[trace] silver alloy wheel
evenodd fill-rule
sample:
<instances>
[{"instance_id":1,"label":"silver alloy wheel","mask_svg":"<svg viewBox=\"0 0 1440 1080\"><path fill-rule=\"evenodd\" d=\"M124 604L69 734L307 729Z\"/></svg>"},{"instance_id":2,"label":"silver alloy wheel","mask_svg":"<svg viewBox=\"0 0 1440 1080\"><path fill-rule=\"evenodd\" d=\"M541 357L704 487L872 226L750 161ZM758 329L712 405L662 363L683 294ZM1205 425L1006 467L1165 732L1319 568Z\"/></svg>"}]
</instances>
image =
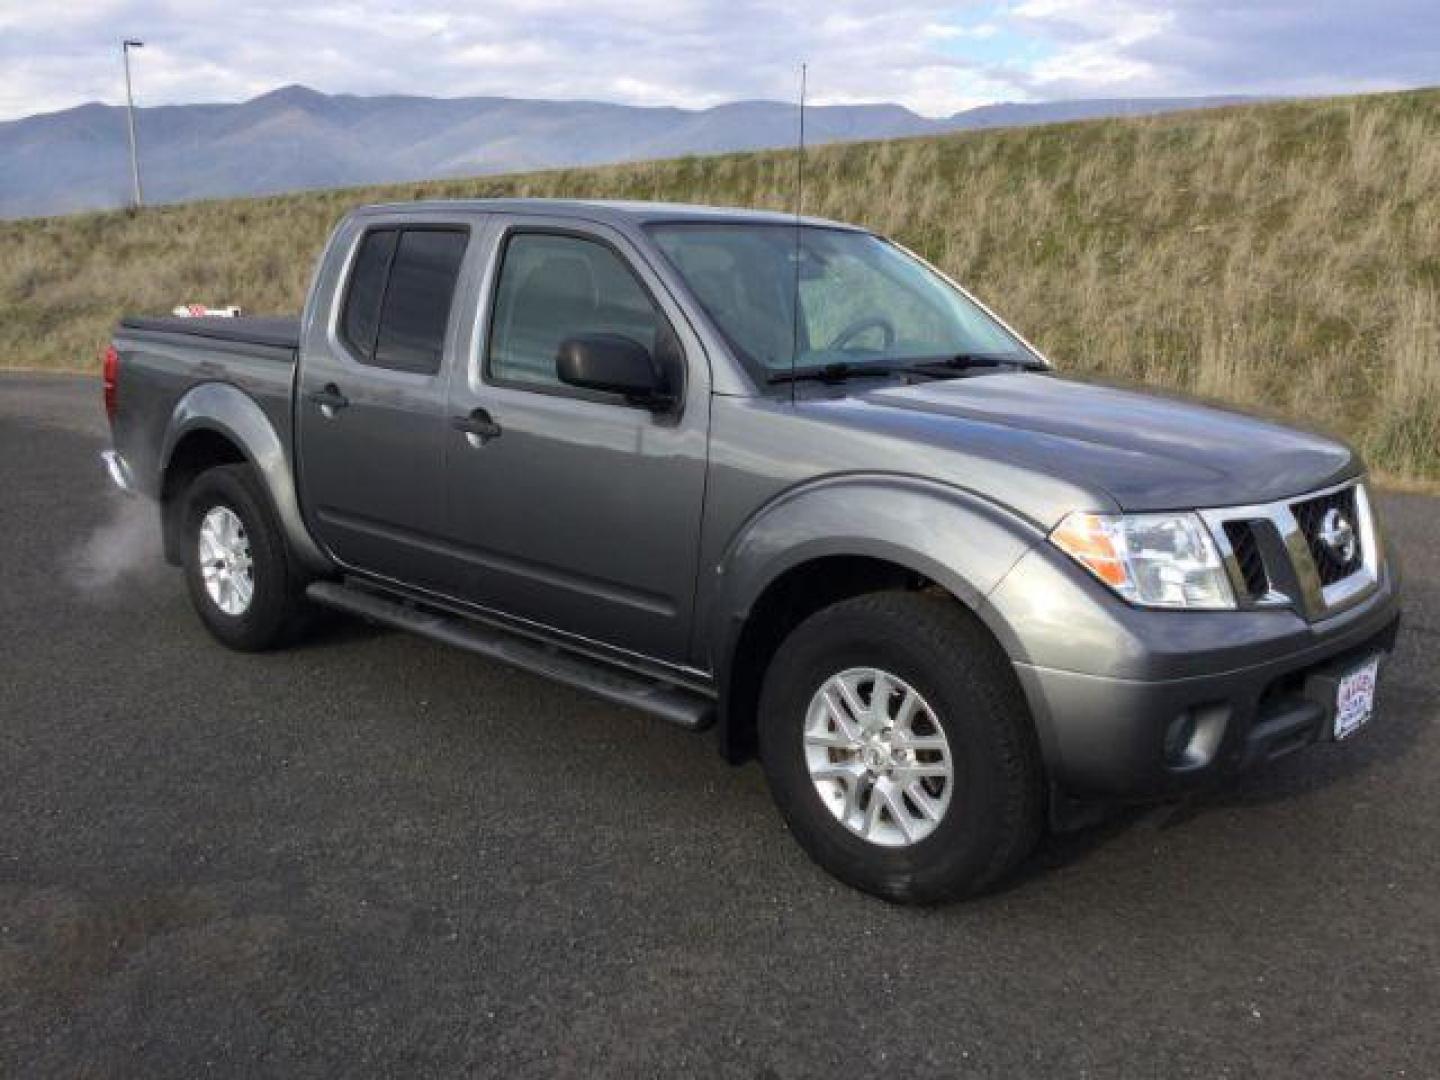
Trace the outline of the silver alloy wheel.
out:
<instances>
[{"instance_id":1,"label":"silver alloy wheel","mask_svg":"<svg viewBox=\"0 0 1440 1080\"><path fill-rule=\"evenodd\" d=\"M213 603L225 614L235 616L243 615L251 603L254 591L253 563L248 536L240 519L229 507L221 505L210 509L203 519L199 532L199 562L206 591Z\"/></svg>"},{"instance_id":2,"label":"silver alloy wheel","mask_svg":"<svg viewBox=\"0 0 1440 1080\"><path fill-rule=\"evenodd\" d=\"M915 689L894 675L875 668L850 668L827 679L812 697L803 731L805 756L811 779L824 805L849 831L874 844L889 847L905 847L927 838L942 821L950 803L954 783L953 760L945 733L932 709Z\"/></svg>"}]
</instances>

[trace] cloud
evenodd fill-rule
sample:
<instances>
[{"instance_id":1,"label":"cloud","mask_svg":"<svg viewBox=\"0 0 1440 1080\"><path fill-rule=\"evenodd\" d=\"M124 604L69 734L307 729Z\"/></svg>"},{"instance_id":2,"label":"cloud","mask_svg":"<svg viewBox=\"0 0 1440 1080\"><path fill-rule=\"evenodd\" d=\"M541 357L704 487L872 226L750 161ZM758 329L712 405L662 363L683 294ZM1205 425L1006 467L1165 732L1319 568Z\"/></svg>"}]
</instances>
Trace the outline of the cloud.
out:
<instances>
[{"instance_id":1,"label":"cloud","mask_svg":"<svg viewBox=\"0 0 1440 1080\"><path fill-rule=\"evenodd\" d=\"M1440 20L1434 0L1151 0L793 0L492 0L464 6L425 0L77 0L54 6L0 0L0 118L122 98L119 40L130 35L148 43L135 59L137 101L144 104L243 99L287 83L303 83L327 92L530 96L702 107L740 98L793 98L800 60L809 62L812 99L818 102L897 101L927 115L944 115L985 101L1116 95L1335 92L1422 83L1440 78Z\"/></svg>"},{"instance_id":2,"label":"cloud","mask_svg":"<svg viewBox=\"0 0 1440 1080\"><path fill-rule=\"evenodd\" d=\"M1148 0L1021 0L1007 11L1012 28L1047 44L1049 52L1035 64L1007 67L1004 75L1031 95L1042 97L1226 93L1297 95L1397 88L1440 83L1440 8L1431 0Z\"/></svg>"},{"instance_id":3,"label":"cloud","mask_svg":"<svg viewBox=\"0 0 1440 1080\"><path fill-rule=\"evenodd\" d=\"M925 35L924 27L955 24L988 4L901 0L878 9L872 0L799 0L783 5L750 0L490 0L482 4L454 5L432 0L316 0L307 3L224 0L71 0L57 20L49 7L17 5L0 15L0 116L17 116L97 99L115 103L123 97L119 42L125 35L142 38L147 47L133 57L137 99L142 104L241 99L293 82L329 92L523 96L614 100L634 104L701 107L741 98L793 98L800 61L809 61L816 101L896 100L929 114L945 114L992 98L995 88L976 65Z\"/></svg>"}]
</instances>

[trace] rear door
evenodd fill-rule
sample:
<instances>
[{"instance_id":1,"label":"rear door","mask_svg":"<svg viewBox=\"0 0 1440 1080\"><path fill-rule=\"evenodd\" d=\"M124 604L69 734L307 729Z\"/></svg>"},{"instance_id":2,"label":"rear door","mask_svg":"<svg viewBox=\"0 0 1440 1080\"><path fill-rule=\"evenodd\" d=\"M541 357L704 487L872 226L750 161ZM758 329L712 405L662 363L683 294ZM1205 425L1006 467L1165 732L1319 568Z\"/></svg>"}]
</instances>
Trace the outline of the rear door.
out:
<instances>
[{"instance_id":1,"label":"rear door","mask_svg":"<svg viewBox=\"0 0 1440 1080\"><path fill-rule=\"evenodd\" d=\"M308 521L314 534L345 566L429 588L444 588L448 567L433 545L445 526L443 458L448 444L446 400L449 363L460 333L458 295L475 220L420 217L358 218L348 236L336 238L343 264L322 270L339 282L331 308L311 314L303 334L297 405L298 469Z\"/></svg>"},{"instance_id":2,"label":"rear door","mask_svg":"<svg viewBox=\"0 0 1440 1080\"><path fill-rule=\"evenodd\" d=\"M475 350L450 384L450 413L457 418L485 417L494 435L481 439L453 431L447 461L449 527L457 555L456 593L472 603L611 647L679 665L686 661L705 480L710 379L706 357L689 324L640 248L615 229L568 219L496 215ZM667 359L685 383L681 405L669 414L656 414L613 395L565 387L556 377L555 354L562 340L577 333L622 333Z\"/></svg>"}]
</instances>

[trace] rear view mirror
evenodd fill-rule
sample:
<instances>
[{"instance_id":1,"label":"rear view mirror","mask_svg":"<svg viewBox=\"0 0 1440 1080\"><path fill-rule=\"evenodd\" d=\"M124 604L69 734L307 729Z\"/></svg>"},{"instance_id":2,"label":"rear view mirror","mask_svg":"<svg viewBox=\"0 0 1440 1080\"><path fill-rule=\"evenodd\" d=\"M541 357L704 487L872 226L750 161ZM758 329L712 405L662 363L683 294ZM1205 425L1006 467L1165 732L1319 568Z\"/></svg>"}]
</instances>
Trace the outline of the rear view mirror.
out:
<instances>
[{"instance_id":1,"label":"rear view mirror","mask_svg":"<svg viewBox=\"0 0 1440 1080\"><path fill-rule=\"evenodd\" d=\"M627 336L611 333L590 333L567 338L560 346L556 359L557 375L561 382L575 387L623 395L630 402L658 412L674 405L674 396L663 373L648 349Z\"/></svg>"}]
</instances>

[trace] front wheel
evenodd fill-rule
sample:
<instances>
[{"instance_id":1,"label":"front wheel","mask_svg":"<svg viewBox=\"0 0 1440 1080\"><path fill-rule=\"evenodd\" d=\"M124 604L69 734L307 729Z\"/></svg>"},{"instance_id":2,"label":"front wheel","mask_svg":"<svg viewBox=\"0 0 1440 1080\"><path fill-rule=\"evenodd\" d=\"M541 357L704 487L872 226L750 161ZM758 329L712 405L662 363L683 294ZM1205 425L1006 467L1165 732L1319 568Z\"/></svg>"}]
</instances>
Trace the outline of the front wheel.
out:
<instances>
[{"instance_id":1,"label":"front wheel","mask_svg":"<svg viewBox=\"0 0 1440 1080\"><path fill-rule=\"evenodd\" d=\"M211 633L222 643L239 651L260 651L273 647L290 637L302 621L304 606L302 588L267 494L254 470L248 465L225 465L208 470L196 479L187 495L184 520L185 575L193 606Z\"/></svg>"},{"instance_id":2,"label":"front wheel","mask_svg":"<svg viewBox=\"0 0 1440 1080\"><path fill-rule=\"evenodd\" d=\"M1028 711L1003 654L976 618L949 597L887 591L841 602L807 619L781 645L765 678L759 721L760 756L774 796L798 842L817 863L846 883L897 902L930 902L976 893L1003 877L1031 851L1043 825L1044 783Z\"/></svg>"}]
</instances>

